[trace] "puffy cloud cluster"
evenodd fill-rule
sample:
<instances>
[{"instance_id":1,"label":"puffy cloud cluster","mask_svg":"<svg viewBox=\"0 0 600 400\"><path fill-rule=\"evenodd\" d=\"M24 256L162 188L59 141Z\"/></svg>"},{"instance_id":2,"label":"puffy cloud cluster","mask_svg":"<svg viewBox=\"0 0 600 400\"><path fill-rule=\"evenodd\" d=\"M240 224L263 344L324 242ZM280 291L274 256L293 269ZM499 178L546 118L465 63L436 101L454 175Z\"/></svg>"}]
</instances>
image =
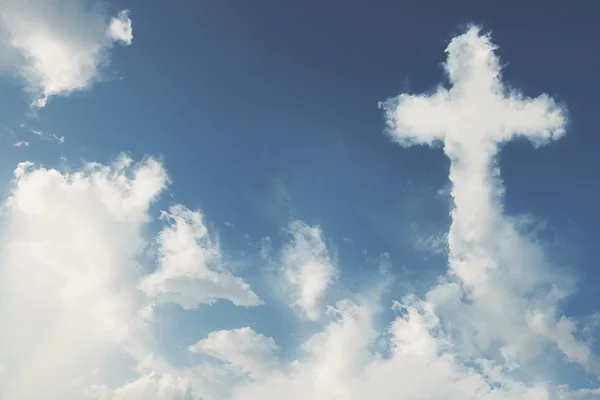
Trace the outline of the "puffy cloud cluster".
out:
<instances>
[{"instance_id":1,"label":"puffy cloud cluster","mask_svg":"<svg viewBox=\"0 0 600 400\"><path fill-rule=\"evenodd\" d=\"M0 334L0 362L4 367L0 387L0 398L61 398L67 382L77 379L102 365L107 350L125 344L136 327L132 325L142 301L132 284L137 278L137 255L145 247L142 229L149 219L148 208L165 186L167 177L162 165L152 158L135 165L124 155L112 166L89 164L80 173L68 174L23 163L16 168L13 187L4 207L0 256L0 319L5 327Z\"/></svg>"},{"instance_id":2,"label":"puffy cloud cluster","mask_svg":"<svg viewBox=\"0 0 600 400\"><path fill-rule=\"evenodd\" d=\"M126 46L133 42L132 23L127 10L122 11L115 17L107 18L101 4L82 0L0 0L0 68L20 77L33 98L32 105L39 108L44 106L50 97L60 95L67 95L75 91L86 89L101 78L102 69L109 61L108 54L115 42Z\"/></svg>"},{"instance_id":3,"label":"puffy cloud cluster","mask_svg":"<svg viewBox=\"0 0 600 400\"><path fill-rule=\"evenodd\" d=\"M223 300L244 307L264 304L247 283L229 268L215 235L210 233L202 213L176 204L160 214L162 226L154 240L147 236L151 206L168 185L167 173L159 161L149 158L136 164L123 155L112 165L86 164L80 171L68 174L24 163L18 165L9 197L4 201L0 255L0 356L0 398L95 399L109 400L150 399L317 399L363 400L367 398L403 400L445 399L532 400L585 399L600 395L597 388L571 389L563 382L552 382L550 372L564 365L548 354L560 354L567 362L597 374L597 359L576 322L561 313L560 304L572 290L524 228L523 218L506 216L502 207L503 188L495 158L499 144L519 134L539 145L564 134L566 111L545 95L532 99L502 86L498 59L489 38L473 28L449 42L446 68L451 86L429 95L403 94L382 104L392 137L403 145L441 143L451 163L452 226L443 241L448 253L448 271L424 296L408 295L383 305L378 290L343 296L329 288L338 283L339 267L321 229L295 220L287 228L288 240L271 259L287 304L301 313L297 323L311 326L298 332L299 347L285 352L275 339L261 333L260 324L213 331L184 347L192 362L183 366L163 357L153 335L154 316L164 311L163 302L178 305L189 311ZM131 40L124 14L110 24L110 37L126 43ZM388 306L395 312L390 322L382 319ZM149 252L155 256L150 262L143 256Z\"/></svg>"},{"instance_id":4,"label":"puffy cloud cluster","mask_svg":"<svg viewBox=\"0 0 600 400\"><path fill-rule=\"evenodd\" d=\"M81 387L97 376L110 380L121 380L132 374L122 370L127 365L141 363L152 353L146 327L151 324L156 297L185 306L226 298L239 305L257 305L259 301L248 285L221 266L217 273L206 266L207 254L219 254L218 247L206 239L208 232L199 214L176 204L167 216L177 219L173 228L167 220L156 242L150 242L144 233L150 220L149 209L166 187L168 180L167 173L160 162L151 157L135 165L128 156L121 156L110 166L88 163L78 172L67 174L26 163L19 163L9 197L4 202L0 251L0 320L5 328L0 333L0 398L43 398L52 399L81 398ZM126 399L133 393L157 392L156 399L186 398L183 378L158 375L145 377L118 390L111 397L98 387L93 391L103 398ZM155 246L159 255L157 272L142 276L141 259L148 246ZM164 373L164 369L151 363L146 369L151 373L157 369ZM120 357L130 361L116 363L110 359ZM178 398L172 393L183 393Z\"/></svg>"}]
</instances>

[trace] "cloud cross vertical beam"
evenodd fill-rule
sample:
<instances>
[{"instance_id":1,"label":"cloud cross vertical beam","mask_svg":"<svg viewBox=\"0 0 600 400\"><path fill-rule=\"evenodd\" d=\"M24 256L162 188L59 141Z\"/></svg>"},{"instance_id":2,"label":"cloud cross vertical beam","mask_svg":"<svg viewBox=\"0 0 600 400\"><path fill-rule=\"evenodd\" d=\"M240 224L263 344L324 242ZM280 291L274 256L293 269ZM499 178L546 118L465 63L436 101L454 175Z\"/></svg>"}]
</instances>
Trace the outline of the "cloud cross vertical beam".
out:
<instances>
[{"instance_id":1,"label":"cloud cross vertical beam","mask_svg":"<svg viewBox=\"0 0 600 400\"><path fill-rule=\"evenodd\" d=\"M526 137L536 145L540 145L565 134L566 110L545 94L535 98L524 97L519 91L509 89L501 83L499 60L494 53L495 48L488 35L481 35L478 28L472 27L464 34L453 39L446 50L448 57L445 68L452 86L448 89L440 87L431 95L419 95L403 94L383 104L392 137L405 146L442 142L446 154L451 162L449 177L453 185L451 193L455 206L452 212L452 224L449 234L450 266L466 284L478 284L485 278L485 269L495 267L495 262L490 256L486 245L493 242L492 236L498 233L492 229L501 219L502 206L500 199L503 191L498 179L498 171L493 162L499 145L518 136Z\"/></svg>"}]
</instances>

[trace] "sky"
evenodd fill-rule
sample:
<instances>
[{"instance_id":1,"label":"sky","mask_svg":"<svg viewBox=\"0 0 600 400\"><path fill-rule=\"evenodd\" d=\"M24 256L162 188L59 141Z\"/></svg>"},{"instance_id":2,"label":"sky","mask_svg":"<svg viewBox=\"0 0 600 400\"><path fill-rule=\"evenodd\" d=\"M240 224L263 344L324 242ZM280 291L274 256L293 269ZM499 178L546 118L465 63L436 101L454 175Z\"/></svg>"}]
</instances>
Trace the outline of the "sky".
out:
<instances>
[{"instance_id":1,"label":"sky","mask_svg":"<svg viewBox=\"0 0 600 400\"><path fill-rule=\"evenodd\" d=\"M375 1L188 1L0 0L0 399L179 400L337 399L452 400L567 400L600 398L600 304L597 257L599 180L596 73L600 68L595 7L552 1L439 2L434 8L417 2Z\"/></svg>"}]
</instances>

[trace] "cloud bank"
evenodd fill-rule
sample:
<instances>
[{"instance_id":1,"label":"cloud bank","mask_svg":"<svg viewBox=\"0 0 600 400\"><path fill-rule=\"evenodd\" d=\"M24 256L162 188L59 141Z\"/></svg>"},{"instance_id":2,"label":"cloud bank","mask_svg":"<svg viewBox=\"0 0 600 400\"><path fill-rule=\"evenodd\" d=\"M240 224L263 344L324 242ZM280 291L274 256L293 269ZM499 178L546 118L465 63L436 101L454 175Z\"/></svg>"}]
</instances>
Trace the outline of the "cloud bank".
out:
<instances>
[{"instance_id":1,"label":"cloud bank","mask_svg":"<svg viewBox=\"0 0 600 400\"><path fill-rule=\"evenodd\" d=\"M117 43L127 46L133 42L132 23L127 10L123 10L115 17L108 19L101 5L84 0L0 0L0 68L19 77L32 98L32 107L43 108L52 96L64 96L76 91L88 89L96 82L102 78L102 68L109 63L109 50Z\"/></svg>"},{"instance_id":2,"label":"cloud bank","mask_svg":"<svg viewBox=\"0 0 600 400\"><path fill-rule=\"evenodd\" d=\"M391 304L383 303L380 288L362 293L330 290L339 283L339 266L321 228L293 220L287 228L287 239L270 260L275 265L278 282L288 296L282 301L298 312L298 347L285 353L275 339L260 333L260 325L215 330L185 346L191 361L183 366L162 353L154 335L155 317L166 310L165 303L191 310L224 300L241 307L259 306L264 303L244 279L229 269L215 235L209 231L201 211L176 204L161 213L159 232L154 239L147 237L152 207L169 182L162 163L151 157L137 164L123 155L112 165L86 164L80 171L68 174L22 162L15 171L12 190L3 207L3 228L0 244L0 320L7 329L0 331L0 398L97 399L107 400L152 399L285 399L403 400L446 399L531 400L593 398L600 394L598 387L574 388L554 379L554 372L576 367L593 377L600 371L584 328L561 312L561 303L574 291L569 279L552 264L522 217L505 215L502 203L504 190L495 157L501 144L519 135L539 146L565 134L566 110L544 94L533 99L503 86L498 59L489 36L472 27L449 42L445 67L450 85L427 95L402 94L381 104L391 137L403 146L440 143L451 162L452 225L444 240L447 245L448 270L425 295L405 294ZM130 41L122 16L110 30L113 40Z\"/></svg>"}]
</instances>

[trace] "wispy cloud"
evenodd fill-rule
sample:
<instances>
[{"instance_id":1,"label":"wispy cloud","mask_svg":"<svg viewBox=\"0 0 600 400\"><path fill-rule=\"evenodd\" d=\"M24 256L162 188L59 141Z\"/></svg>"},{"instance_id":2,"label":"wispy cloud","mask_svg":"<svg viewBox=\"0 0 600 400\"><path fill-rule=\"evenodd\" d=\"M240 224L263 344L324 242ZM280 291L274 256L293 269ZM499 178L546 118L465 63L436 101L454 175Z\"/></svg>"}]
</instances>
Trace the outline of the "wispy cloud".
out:
<instances>
[{"instance_id":1,"label":"wispy cloud","mask_svg":"<svg viewBox=\"0 0 600 400\"><path fill-rule=\"evenodd\" d=\"M51 134L50 137L55 140L62 144L65 142L65 137L63 136L58 137L56 134Z\"/></svg>"},{"instance_id":2,"label":"wispy cloud","mask_svg":"<svg viewBox=\"0 0 600 400\"><path fill-rule=\"evenodd\" d=\"M64 136L60 136L60 137L53 133L45 133L44 131L36 129L30 129L30 132L42 139L50 141L56 141L62 144L66 141Z\"/></svg>"},{"instance_id":3,"label":"wispy cloud","mask_svg":"<svg viewBox=\"0 0 600 400\"><path fill-rule=\"evenodd\" d=\"M427 234L422 231L422 228L418 224L414 223L411 227L412 234L414 238L414 245L417 250L428 253L437 254L441 254L445 252L447 248L448 243L447 238L447 233L441 232L436 232L431 234Z\"/></svg>"},{"instance_id":4,"label":"wispy cloud","mask_svg":"<svg viewBox=\"0 0 600 400\"><path fill-rule=\"evenodd\" d=\"M228 300L237 306L260 306L262 302L245 281L229 272L222 263L222 255L218 244L211 238L203 220L204 216L198 211L192 211L181 205L175 205L167 212L162 212L162 220L167 224L157 237L159 268L142 280L139 287L143 292L159 301L176 303L187 309L193 309L202 304L214 304L218 299Z\"/></svg>"},{"instance_id":5,"label":"wispy cloud","mask_svg":"<svg viewBox=\"0 0 600 400\"><path fill-rule=\"evenodd\" d=\"M29 142L25 141L17 141L19 142L15 142L14 145L16 147L25 147L29 146Z\"/></svg>"},{"instance_id":6,"label":"wispy cloud","mask_svg":"<svg viewBox=\"0 0 600 400\"><path fill-rule=\"evenodd\" d=\"M318 319L321 313L318 307L320 301L333 281L337 273L337 267L328 250L320 226L310 226L298 220L290 222L288 229L290 240L282 249L280 259L282 284L289 286L292 296L292 306L298 308L303 315L313 320Z\"/></svg>"}]
</instances>

